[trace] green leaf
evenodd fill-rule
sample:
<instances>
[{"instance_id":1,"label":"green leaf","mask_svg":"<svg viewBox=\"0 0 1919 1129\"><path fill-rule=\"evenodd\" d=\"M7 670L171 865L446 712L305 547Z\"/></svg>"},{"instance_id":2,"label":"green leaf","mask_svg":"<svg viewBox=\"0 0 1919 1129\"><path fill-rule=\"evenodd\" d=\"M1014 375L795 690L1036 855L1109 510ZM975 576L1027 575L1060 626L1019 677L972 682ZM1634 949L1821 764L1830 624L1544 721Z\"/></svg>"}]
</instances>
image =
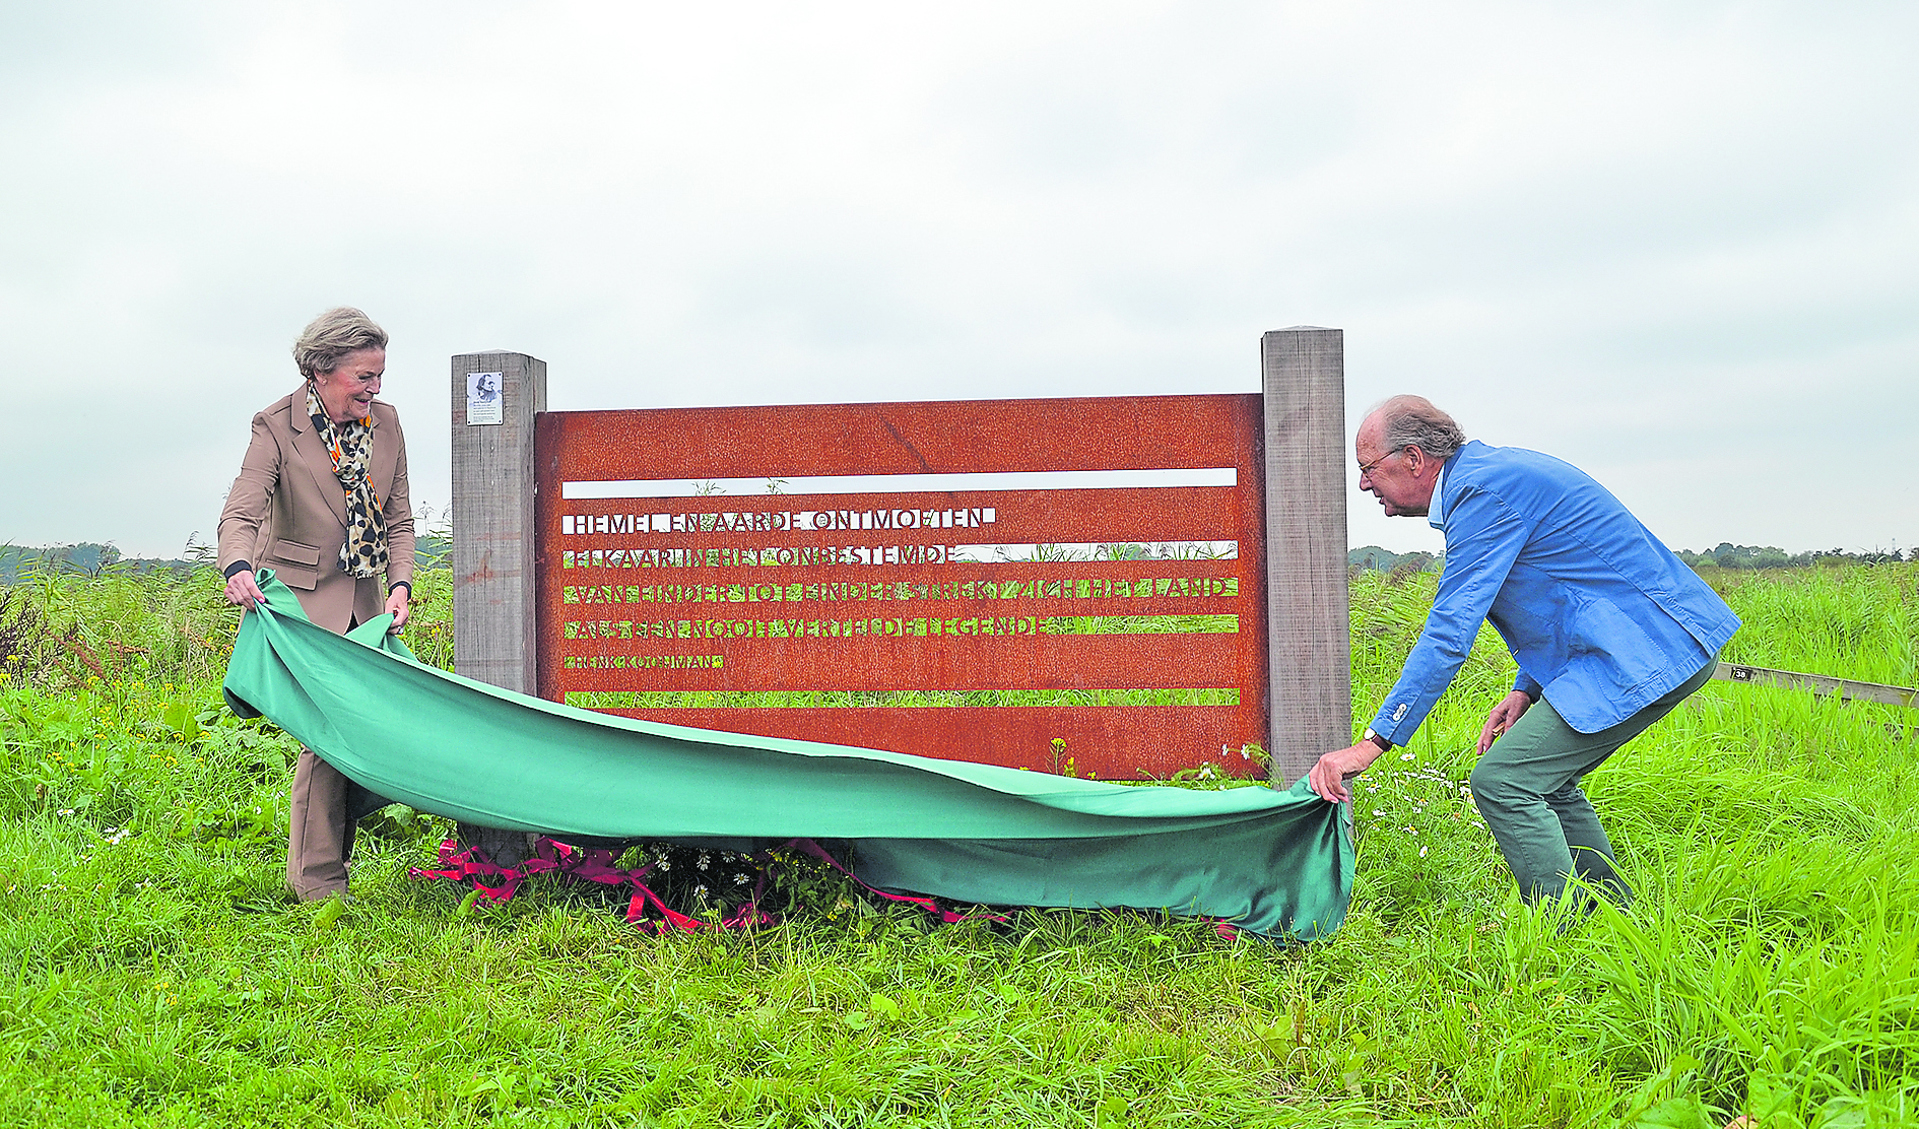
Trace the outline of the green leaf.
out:
<instances>
[{"instance_id":1,"label":"green leaf","mask_svg":"<svg viewBox=\"0 0 1919 1129\"><path fill-rule=\"evenodd\" d=\"M870 1027L870 1020L864 1011L855 1010L844 1014L841 1018L843 1023L849 1028L855 1031L862 1031Z\"/></svg>"},{"instance_id":2,"label":"green leaf","mask_svg":"<svg viewBox=\"0 0 1919 1129\"><path fill-rule=\"evenodd\" d=\"M1763 1124L1788 1112L1793 1104L1793 1092L1770 1075L1756 1072L1748 1078L1747 1112Z\"/></svg>"},{"instance_id":3,"label":"green leaf","mask_svg":"<svg viewBox=\"0 0 1919 1129\"><path fill-rule=\"evenodd\" d=\"M1271 1053L1282 1056L1291 1052L1298 1044L1295 1020L1292 1015L1282 1015L1270 1024L1257 1025L1252 1028L1255 1039Z\"/></svg>"},{"instance_id":4,"label":"green leaf","mask_svg":"<svg viewBox=\"0 0 1919 1129\"><path fill-rule=\"evenodd\" d=\"M1647 1110L1632 1124L1643 1129L1717 1129L1707 1116L1703 1107L1693 1098L1671 1098L1658 1103Z\"/></svg>"},{"instance_id":5,"label":"green leaf","mask_svg":"<svg viewBox=\"0 0 1919 1129\"><path fill-rule=\"evenodd\" d=\"M331 929L342 915L345 908L344 899L336 893L325 900L313 916L312 924L317 931L323 931Z\"/></svg>"},{"instance_id":6,"label":"green leaf","mask_svg":"<svg viewBox=\"0 0 1919 1129\"><path fill-rule=\"evenodd\" d=\"M1858 1099L1846 1096L1840 1096L1827 1101L1813 1121L1813 1129L1861 1129L1866 1123L1866 1109Z\"/></svg>"},{"instance_id":7,"label":"green leaf","mask_svg":"<svg viewBox=\"0 0 1919 1129\"><path fill-rule=\"evenodd\" d=\"M184 702L174 702L166 705L162 711L162 722L184 743L190 744L198 739L202 732L200 724L192 707Z\"/></svg>"},{"instance_id":8,"label":"green leaf","mask_svg":"<svg viewBox=\"0 0 1919 1129\"><path fill-rule=\"evenodd\" d=\"M1094 1124L1099 1128L1124 1126L1129 1105L1124 1098L1117 1095L1108 1095L1097 1103L1094 1110Z\"/></svg>"},{"instance_id":9,"label":"green leaf","mask_svg":"<svg viewBox=\"0 0 1919 1129\"><path fill-rule=\"evenodd\" d=\"M886 995L879 993L875 993L870 997L869 1006L873 1013L889 1021L897 1021L900 1016L900 1008L896 1001Z\"/></svg>"}]
</instances>

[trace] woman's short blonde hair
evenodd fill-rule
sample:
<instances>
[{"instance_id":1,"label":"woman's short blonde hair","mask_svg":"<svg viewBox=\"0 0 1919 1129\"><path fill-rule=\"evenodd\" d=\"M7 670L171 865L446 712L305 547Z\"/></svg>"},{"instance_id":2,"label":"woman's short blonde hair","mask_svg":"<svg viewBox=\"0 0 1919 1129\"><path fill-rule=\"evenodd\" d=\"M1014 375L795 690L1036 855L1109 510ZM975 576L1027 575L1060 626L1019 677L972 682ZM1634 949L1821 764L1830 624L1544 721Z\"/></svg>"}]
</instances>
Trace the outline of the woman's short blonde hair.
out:
<instances>
[{"instance_id":1,"label":"woman's short blonde hair","mask_svg":"<svg viewBox=\"0 0 1919 1129\"><path fill-rule=\"evenodd\" d=\"M386 332L358 308L338 307L322 313L305 328L293 345L293 355L300 373L310 381L319 374L333 371L349 353L368 348L385 348L389 340Z\"/></svg>"}]
</instances>

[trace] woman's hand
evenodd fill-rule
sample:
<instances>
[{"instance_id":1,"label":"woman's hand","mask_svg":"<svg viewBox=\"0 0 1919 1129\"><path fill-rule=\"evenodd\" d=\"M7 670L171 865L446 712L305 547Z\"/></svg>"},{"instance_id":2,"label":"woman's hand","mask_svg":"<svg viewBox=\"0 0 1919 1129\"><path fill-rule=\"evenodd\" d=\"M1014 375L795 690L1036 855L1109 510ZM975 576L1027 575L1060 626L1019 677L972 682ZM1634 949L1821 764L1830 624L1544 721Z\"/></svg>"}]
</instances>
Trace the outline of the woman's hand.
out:
<instances>
[{"instance_id":1,"label":"woman's hand","mask_svg":"<svg viewBox=\"0 0 1919 1129\"><path fill-rule=\"evenodd\" d=\"M1497 739L1522 717L1532 703L1530 697L1520 690L1513 690L1489 714L1479 739L1477 749L1482 756Z\"/></svg>"},{"instance_id":2,"label":"woman's hand","mask_svg":"<svg viewBox=\"0 0 1919 1129\"><path fill-rule=\"evenodd\" d=\"M383 610L395 618L389 629L389 634L397 634L408 620L410 612L410 587L403 585L392 590Z\"/></svg>"},{"instance_id":3,"label":"woman's hand","mask_svg":"<svg viewBox=\"0 0 1919 1129\"><path fill-rule=\"evenodd\" d=\"M267 601L255 580L253 570L240 570L227 579L224 594L230 603L243 605L249 609Z\"/></svg>"}]
</instances>

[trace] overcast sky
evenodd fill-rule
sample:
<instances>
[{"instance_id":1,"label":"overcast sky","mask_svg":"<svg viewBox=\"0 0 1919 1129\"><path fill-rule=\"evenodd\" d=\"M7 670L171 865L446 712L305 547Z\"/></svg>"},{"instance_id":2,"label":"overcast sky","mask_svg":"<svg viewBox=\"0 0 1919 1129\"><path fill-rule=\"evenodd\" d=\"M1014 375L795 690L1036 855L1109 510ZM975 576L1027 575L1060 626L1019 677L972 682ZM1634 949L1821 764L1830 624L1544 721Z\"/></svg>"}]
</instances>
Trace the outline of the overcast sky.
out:
<instances>
[{"instance_id":1,"label":"overcast sky","mask_svg":"<svg viewBox=\"0 0 1919 1129\"><path fill-rule=\"evenodd\" d=\"M553 409L1255 391L1261 332L1304 323L1345 329L1349 434L1367 405L1401 390L1429 394L1479 439L1546 450L1590 470L1675 548L1741 543L1861 549L1919 544L1919 5L1887 3L646 4L0 2L0 314L9 409L0 416L0 542L115 541L127 554L177 556L191 532L209 539L256 410L295 387L290 340L323 307L361 305L393 334L385 392L407 423L416 500L446 505L448 356L503 347L547 360ZM1351 542L1437 549L1423 520L1388 520L1354 492Z\"/></svg>"}]
</instances>

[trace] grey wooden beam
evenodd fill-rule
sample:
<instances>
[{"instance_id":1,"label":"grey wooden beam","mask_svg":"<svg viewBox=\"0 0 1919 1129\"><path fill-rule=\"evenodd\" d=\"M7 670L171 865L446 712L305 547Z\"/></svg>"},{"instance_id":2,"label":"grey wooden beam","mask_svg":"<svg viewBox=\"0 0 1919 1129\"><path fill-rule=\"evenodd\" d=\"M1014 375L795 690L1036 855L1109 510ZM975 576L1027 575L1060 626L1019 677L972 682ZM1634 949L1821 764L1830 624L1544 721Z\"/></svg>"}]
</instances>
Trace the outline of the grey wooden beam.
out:
<instances>
[{"instance_id":1,"label":"grey wooden beam","mask_svg":"<svg viewBox=\"0 0 1919 1129\"><path fill-rule=\"evenodd\" d=\"M455 670L462 675L519 693L537 694L536 555L534 421L546 406L546 364L520 352L486 352L453 356L451 366L452 508ZM500 865L516 866L530 853L534 835L460 824L456 831L461 842L475 846ZM476 374L497 374L496 398L469 403L470 383Z\"/></svg>"},{"instance_id":2,"label":"grey wooden beam","mask_svg":"<svg viewBox=\"0 0 1919 1129\"><path fill-rule=\"evenodd\" d=\"M458 673L503 688L527 694L537 693L535 607L534 417L546 408L546 367L543 361L521 353L487 352L452 357L452 505L455 667ZM469 412L469 378L475 374L499 374L498 423L470 422L470 417L487 419L488 411Z\"/></svg>"},{"instance_id":3,"label":"grey wooden beam","mask_svg":"<svg viewBox=\"0 0 1919 1129\"><path fill-rule=\"evenodd\" d=\"M1794 672L1719 662L1712 678L1740 683L1810 690L1821 696L1837 693L1845 702L1855 700L1910 707L1919 707L1919 690L1891 685L1871 683L1807 673Z\"/></svg>"},{"instance_id":4,"label":"grey wooden beam","mask_svg":"<svg viewBox=\"0 0 1919 1129\"><path fill-rule=\"evenodd\" d=\"M1350 745L1352 737L1347 563L1346 472L1347 445L1344 424L1343 330L1296 326L1266 333L1260 341L1264 398L1263 455L1266 507L1266 602L1269 656L1270 782L1279 788L1305 774L1322 753Z\"/></svg>"}]
</instances>

